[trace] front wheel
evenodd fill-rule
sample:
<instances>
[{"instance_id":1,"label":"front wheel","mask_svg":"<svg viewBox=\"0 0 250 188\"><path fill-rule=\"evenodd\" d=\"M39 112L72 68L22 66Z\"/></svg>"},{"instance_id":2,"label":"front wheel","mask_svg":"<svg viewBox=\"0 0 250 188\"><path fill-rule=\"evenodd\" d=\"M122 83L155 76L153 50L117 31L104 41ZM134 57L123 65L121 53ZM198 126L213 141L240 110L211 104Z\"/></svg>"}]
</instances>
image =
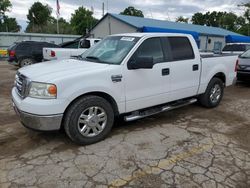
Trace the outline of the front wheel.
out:
<instances>
[{"instance_id":1,"label":"front wheel","mask_svg":"<svg viewBox=\"0 0 250 188\"><path fill-rule=\"evenodd\" d=\"M206 90L204 94L200 95L198 99L201 105L206 107L209 108L217 107L219 104L223 96L224 92L224 85L221 79L217 78L213 78L209 83Z\"/></svg>"},{"instance_id":2,"label":"front wheel","mask_svg":"<svg viewBox=\"0 0 250 188\"><path fill-rule=\"evenodd\" d=\"M91 144L99 141L104 139L108 134L110 132L114 122L114 112L112 107L109 102L102 98L98 96L86 96L81 98L71 105L67 111L65 115L64 121L64 125L65 131L72 141L78 144L83 145Z\"/></svg>"}]
</instances>

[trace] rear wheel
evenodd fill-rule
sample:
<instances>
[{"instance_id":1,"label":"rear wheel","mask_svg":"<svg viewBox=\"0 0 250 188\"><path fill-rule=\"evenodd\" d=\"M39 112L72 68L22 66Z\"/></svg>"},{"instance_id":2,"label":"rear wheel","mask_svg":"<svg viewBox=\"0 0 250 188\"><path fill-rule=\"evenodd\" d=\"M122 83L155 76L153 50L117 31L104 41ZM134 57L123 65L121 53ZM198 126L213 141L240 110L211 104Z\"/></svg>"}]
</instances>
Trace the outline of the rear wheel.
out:
<instances>
[{"instance_id":1,"label":"rear wheel","mask_svg":"<svg viewBox=\"0 0 250 188\"><path fill-rule=\"evenodd\" d=\"M74 104L70 106L65 115L64 123L64 127L67 134L75 143L83 145L90 144L97 142L105 138L111 130L114 122L114 112L112 107L109 102L102 98L98 96L86 96L79 99Z\"/></svg>"},{"instance_id":2,"label":"rear wheel","mask_svg":"<svg viewBox=\"0 0 250 188\"><path fill-rule=\"evenodd\" d=\"M199 100L200 104L208 108L210 108L217 107L219 104L223 96L224 92L224 85L221 79L217 78L213 78L209 83L205 93L199 96Z\"/></svg>"},{"instance_id":3,"label":"rear wheel","mask_svg":"<svg viewBox=\"0 0 250 188\"><path fill-rule=\"evenodd\" d=\"M31 58L25 58L21 60L20 61L19 63L20 67L23 67L34 64L35 60L34 60Z\"/></svg>"}]
</instances>

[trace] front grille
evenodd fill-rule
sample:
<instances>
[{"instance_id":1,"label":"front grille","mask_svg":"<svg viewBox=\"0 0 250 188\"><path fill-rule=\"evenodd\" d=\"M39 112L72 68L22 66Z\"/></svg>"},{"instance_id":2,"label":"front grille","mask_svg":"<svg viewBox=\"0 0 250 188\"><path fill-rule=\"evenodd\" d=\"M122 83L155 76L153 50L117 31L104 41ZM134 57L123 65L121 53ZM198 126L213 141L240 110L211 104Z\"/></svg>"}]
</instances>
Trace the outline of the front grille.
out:
<instances>
[{"instance_id":1,"label":"front grille","mask_svg":"<svg viewBox=\"0 0 250 188\"><path fill-rule=\"evenodd\" d=\"M27 82L27 81L26 77L18 72L17 73L15 77L15 87L17 92L20 97L24 98L26 94Z\"/></svg>"}]
</instances>

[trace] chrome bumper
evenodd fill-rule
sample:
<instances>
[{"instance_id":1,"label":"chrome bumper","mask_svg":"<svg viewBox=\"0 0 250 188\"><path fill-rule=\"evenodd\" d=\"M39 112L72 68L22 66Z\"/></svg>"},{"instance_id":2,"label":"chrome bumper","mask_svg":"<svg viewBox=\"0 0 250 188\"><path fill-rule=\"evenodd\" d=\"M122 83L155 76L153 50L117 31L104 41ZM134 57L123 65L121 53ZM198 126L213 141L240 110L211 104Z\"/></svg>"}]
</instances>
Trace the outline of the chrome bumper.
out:
<instances>
[{"instance_id":1,"label":"chrome bumper","mask_svg":"<svg viewBox=\"0 0 250 188\"><path fill-rule=\"evenodd\" d=\"M16 113L19 117L22 124L26 127L34 130L45 131L59 130L60 129L63 116L63 114L51 115L44 116L32 114L20 111L16 106L14 102L13 103L13 107Z\"/></svg>"}]
</instances>

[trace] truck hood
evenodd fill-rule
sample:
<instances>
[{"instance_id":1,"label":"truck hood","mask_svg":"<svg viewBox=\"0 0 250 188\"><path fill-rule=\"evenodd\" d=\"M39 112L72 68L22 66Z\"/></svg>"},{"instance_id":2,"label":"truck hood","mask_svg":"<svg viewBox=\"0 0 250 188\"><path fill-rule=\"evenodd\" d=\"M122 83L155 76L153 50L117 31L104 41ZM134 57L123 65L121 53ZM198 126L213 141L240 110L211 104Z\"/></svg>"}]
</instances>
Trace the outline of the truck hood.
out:
<instances>
[{"instance_id":1,"label":"truck hood","mask_svg":"<svg viewBox=\"0 0 250 188\"><path fill-rule=\"evenodd\" d=\"M55 76L63 73L67 74L65 75L76 73L82 72L81 73L99 69L102 69L108 66L108 64L97 63L80 60L72 59L66 59L68 60L63 60L49 61L41 63L39 63L25 67L18 70L19 72L32 80L41 81L36 79L41 78L42 78L43 81L45 78L53 79L53 74L55 78Z\"/></svg>"}]
</instances>

